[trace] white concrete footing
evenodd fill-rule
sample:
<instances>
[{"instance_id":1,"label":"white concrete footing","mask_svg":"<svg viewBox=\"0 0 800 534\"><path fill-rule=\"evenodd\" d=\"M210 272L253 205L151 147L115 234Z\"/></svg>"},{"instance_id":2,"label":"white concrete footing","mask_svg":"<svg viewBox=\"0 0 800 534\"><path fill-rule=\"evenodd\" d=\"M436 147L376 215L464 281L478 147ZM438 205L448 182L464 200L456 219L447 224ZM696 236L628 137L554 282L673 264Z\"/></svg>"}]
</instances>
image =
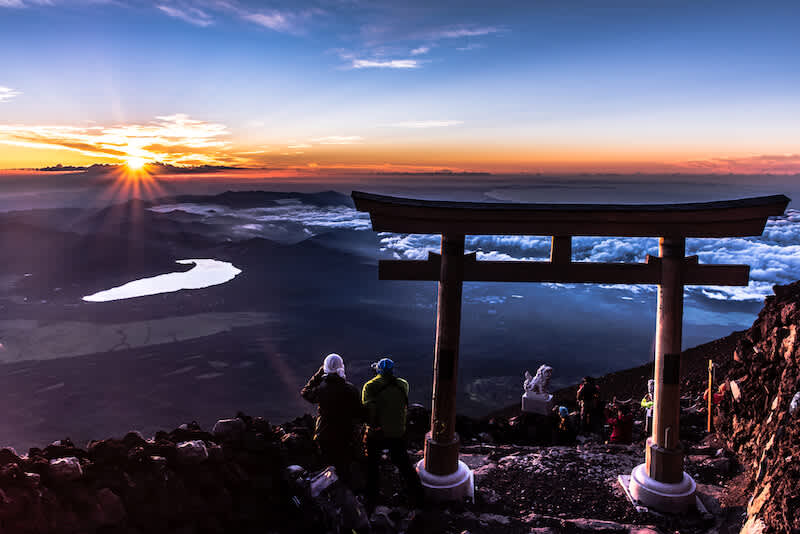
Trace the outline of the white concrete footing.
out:
<instances>
[{"instance_id":1,"label":"white concrete footing","mask_svg":"<svg viewBox=\"0 0 800 534\"><path fill-rule=\"evenodd\" d=\"M543 415L550 415L553 407L553 395L549 394L540 394L531 392L527 392L522 395L521 404L521 408L523 412L532 413Z\"/></svg>"},{"instance_id":2,"label":"white concrete footing","mask_svg":"<svg viewBox=\"0 0 800 534\"><path fill-rule=\"evenodd\" d=\"M448 475L435 475L426 471L424 467L424 460L420 460L415 466L425 491L425 497L434 501L455 501L467 498L474 501L474 477L472 472L468 466L463 462L459 460L457 471Z\"/></svg>"},{"instance_id":3,"label":"white concrete footing","mask_svg":"<svg viewBox=\"0 0 800 534\"><path fill-rule=\"evenodd\" d=\"M684 471L682 481L674 484L660 482L648 476L646 465L643 463L634 468L631 474L629 488L630 495L637 503L660 512L673 513L684 513L694 507L696 502L695 494L696 490L696 482Z\"/></svg>"}]
</instances>

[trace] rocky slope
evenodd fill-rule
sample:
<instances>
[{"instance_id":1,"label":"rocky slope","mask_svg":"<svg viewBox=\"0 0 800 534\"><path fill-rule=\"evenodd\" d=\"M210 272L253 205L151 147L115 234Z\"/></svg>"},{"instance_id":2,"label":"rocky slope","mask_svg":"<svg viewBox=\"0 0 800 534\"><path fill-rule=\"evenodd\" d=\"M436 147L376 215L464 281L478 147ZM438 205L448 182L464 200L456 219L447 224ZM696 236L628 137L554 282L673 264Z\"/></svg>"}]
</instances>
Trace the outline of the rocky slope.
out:
<instances>
[{"instance_id":1,"label":"rocky slope","mask_svg":"<svg viewBox=\"0 0 800 534\"><path fill-rule=\"evenodd\" d=\"M33 534L124 533L179 533L350 532L350 528L377 534L395 532L424 533L502 532L506 533L605 532L650 534L675 531L697 533L723 523L723 514L674 518L639 514L628 504L615 476L629 472L643 457L642 443L625 446L605 445L594 440L561 447L492 444L482 443L464 447L461 458L475 469L477 488L475 503L434 506L422 512L409 509L400 479L388 464L384 468L381 504L368 522L361 503L340 485L320 486L313 474L323 468L311 440L312 420L309 415L276 427L240 414L238 418L221 422L209 434L192 423L146 440L133 431L122 438L91 442L84 451L65 439L20 457L11 449L0 449L0 532ZM712 446L691 460L695 476L715 479L704 466L714 455ZM417 407L411 420L418 428L429 414ZM363 464L355 466L355 486L363 488ZM709 508L720 507L713 495L723 490L710 484ZM489 423L487 429L497 436L508 431ZM480 441L465 428L465 441Z\"/></svg>"},{"instance_id":2,"label":"rocky slope","mask_svg":"<svg viewBox=\"0 0 800 534\"><path fill-rule=\"evenodd\" d=\"M717 433L735 453L746 470L743 494L749 497L747 509L748 519L745 532L800 532L800 415L796 409L792 412L790 405L800 389L800 282L785 286L774 286L775 296L768 297L758 319L737 343L732 364L727 376L729 389L715 419Z\"/></svg>"},{"instance_id":3,"label":"rocky slope","mask_svg":"<svg viewBox=\"0 0 800 534\"><path fill-rule=\"evenodd\" d=\"M388 464L383 467L381 504L368 522L360 502L340 484L314 475L324 468L312 443L313 419L308 415L278 426L242 414L218 424L210 433L191 423L147 439L133 431L122 438L90 442L84 450L65 440L19 455L11 449L0 449L0 533L44 534L113 533L254 533L368 531L378 534L393 532L500 533L612 532L650 534L661 532L735 534L744 526L744 532L800 532L798 485L800 474L800 431L790 405L800 385L798 325L800 321L800 283L777 288L751 329L684 352L682 356L684 407L681 433L687 449L686 470L696 479L707 513L694 512L680 518L638 512L627 502L616 475L627 474L644 458L644 435L639 431L632 446L607 445L594 436L566 446L550 446L552 420L518 413L518 406L479 421L459 416L457 423L462 442L462 459L474 469L477 489L474 502L434 506L423 511L410 510L397 474ZM703 393L708 358L712 358L729 387L715 415L716 435L704 435L705 416L697 397ZM649 365L601 377L598 381L606 398L639 398L653 369ZM412 405L409 412L410 452L419 458L430 415L423 406ZM363 461L354 468L354 484L357 492L364 484ZM567 405L575 394L569 389L558 393Z\"/></svg>"}]
</instances>

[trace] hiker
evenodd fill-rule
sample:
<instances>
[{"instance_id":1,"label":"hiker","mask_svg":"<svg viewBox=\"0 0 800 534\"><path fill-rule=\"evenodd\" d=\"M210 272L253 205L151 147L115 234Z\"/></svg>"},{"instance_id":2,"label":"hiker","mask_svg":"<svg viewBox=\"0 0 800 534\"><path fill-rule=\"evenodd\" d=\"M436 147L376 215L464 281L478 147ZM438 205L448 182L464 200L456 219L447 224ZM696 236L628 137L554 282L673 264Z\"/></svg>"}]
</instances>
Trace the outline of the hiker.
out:
<instances>
[{"instance_id":1,"label":"hiker","mask_svg":"<svg viewBox=\"0 0 800 534\"><path fill-rule=\"evenodd\" d=\"M567 445L573 443L576 438L576 433L575 428L570 418L569 410L564 406L559 406L553 410L556 411L558 416L558 421L554 433L554 443L557 445Z\"/></svg>"},{"instance_id":2,"label":"hiker","mask_svg":"<svg viewBox=\"0 0 800 534\"><path fill-rule=\"evenodd\" d=\"M633 425L633 417L626 404L617 403L616 400L606 409L606 419L612 430L611 435L609 439L609 443L626 444L632 443Z\"/></svg>"},{"instance_id":3,"label":"hiker","mask_svg":"<svg viewBox=\"0 0 800 534\"><path fill-rule=\"evenodd\" d=\"M577 392L577 399L580 410L580 421L579 430L581 434L589 432L595 431L598 423L596 413L600 403L600 393L599 388L595 383L593 378L589 376L585 376Z\"/></svg>"},{"instance_id":4,"label":"hiker","mask_svg":"<svg viewBox=\"0 0 800 534\"><path fill-rule=\"evenodd\" d=\"M412 502L416 507L423 507L423 488L418 475L408 455L405 437L409 386L407 381L394 375L394 362L388 358L383 358L372 366L377 374L374 378L365 383L362 392L362 401L366 413L367 423L366 442L368 466L366 507L370 513L374 510L379 492L379 464L383 450L388 449L390 460L397 466L409 489Z\"/></svg>"},{"instance_id":5,"label":"hiker","mask_svg":"<svg viewBox=\"0 0 800 534\"><path fill-rule=\"evenodd\" d=\"M648 382L648 392L642 399L640 405L645 411L645 429L647 436L651 436L652 432L653 411L654 401L654 391L655 381L651 378Z\"/></svg>"},{"instance_id":6,"label":"hiker","mask_svg":"<svg viewBox=\"0 0 800 534\"><path fill-rule=\"evenodd\" d=\"M727 382L722 382L719 386L717 390L712 396L712 405L719 405L724 400L727 389ZM708 403L708 390L706 389L703 394L703 399L704 403Z\"/></svg>"},{"instance_id":7,"label":"hiker","mask_svg":"<svg viewBox=\"0 0 800 534\"><path fill-rule=\"evenodd\" d=\"M332 353L325 357L323 364L302 389L301 396L309 402L318 404L318 414L315 427L314 439L318 446L324 462L335 467L337 475L345 482L349 483L351 466L354 459L358 441L358 432L362 411L357 388L346 380L345 367L340 355Z\"/></svg>"}]
</instances>

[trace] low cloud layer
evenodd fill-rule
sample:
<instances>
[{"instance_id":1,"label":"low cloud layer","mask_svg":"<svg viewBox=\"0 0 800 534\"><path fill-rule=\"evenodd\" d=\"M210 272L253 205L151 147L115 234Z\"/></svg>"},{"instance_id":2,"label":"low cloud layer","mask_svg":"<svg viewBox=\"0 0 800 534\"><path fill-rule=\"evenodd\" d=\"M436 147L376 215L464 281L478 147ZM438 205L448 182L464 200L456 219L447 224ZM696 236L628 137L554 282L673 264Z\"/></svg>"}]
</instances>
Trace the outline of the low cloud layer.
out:
<instances>
[{"instance_id":1,"label":"low cloud layer","mask_svg":"<svg viewBox=\"0 0 800 534\"><path fill-rule=\"evenodd\" d=\"M753 174L800 174L800 154L761 154L756 155L733 157L718 157L701 160L694 160L686 162L682 167L694 172L698 171L718 173Z\"/></svg>"},{"instance_id":2,"label":"low cloud layer","mask_svg":"<svg viewBox=\"0 0 800 534\"><path fill-rule=\"evenodd\" d=\"M223 229L235 239L245 239L259 237L285 243L293 243L335 229L370 230L371 226L368 214L359 212L351 207L343 205L322 207L304 203L299 199L284 199L274 206L245 209L236 209L214 204L167 204L154 207L153 211L164 213L181 212L196 216L206 224Z\"/></svg>"},{"instance_id":3,"label":"low cloud layer","mask_svg":"<svg viewBox=\"0 0 800 534\"><path fill-rule=\"evenodd\" d=\"M751 266L749 285L744 287L688 286L687 293L703 300L759 301L771 294L773 285L790 283L800 278L800 210L790 210L784 216L770 218L761 237L709 239L687 239L687 255L697 255L701 264L746 264ZM372 232L368 215L345 205L320 207L296 199L284 201L280 206L243 210L236 210L219 206L189 204L162 206L153 209L164 212L179 210L204 217L206 221L230 224L239 237L264 237L278 240L295 241L334 229L346 229ZM581 237L573 237L573 262L644 262L647 254L658 256L658 241L654 238ZM510 261L547 261L550 253L550 236L507 236L466 236L466 250L477 254L478 260ZM380 244L374 255L387 258L417 260L427 258L428 252L440 252L440 237L435 235L379 233ZM654 292L656 286L640 285L602 286L609 290L624 291L630 295Z\"/></svg>"},{"instance_id":4,"label":"low cloud layer","mask_svg":"<svg viewBox=\"0 0 800 534\"><path fill-rule=\"evenodd\" d=\"M771 294L773 285L790 283L800 278L800 210L788 210L787 215L770 219L762 236L758 237L687 240L687 255L697 255L702 264L747 264L751 266L749 285L743 287L691 286L686 289L690 294L716 300L759 301ZM608 262L643 262L648 254L658 256L658 244L655 238L574 237L573 242L573 261ZM476 252L479 260L511 261L518 260L548 261L550 249L550 238L541 236L466 236L466 250ZM428 235L401 235L380 233L382 251L398 259L425 259L429 251L440 252L440 237ZM655 286L614 286L634 292L654 291Z\"/></svg>"}]
</instances>

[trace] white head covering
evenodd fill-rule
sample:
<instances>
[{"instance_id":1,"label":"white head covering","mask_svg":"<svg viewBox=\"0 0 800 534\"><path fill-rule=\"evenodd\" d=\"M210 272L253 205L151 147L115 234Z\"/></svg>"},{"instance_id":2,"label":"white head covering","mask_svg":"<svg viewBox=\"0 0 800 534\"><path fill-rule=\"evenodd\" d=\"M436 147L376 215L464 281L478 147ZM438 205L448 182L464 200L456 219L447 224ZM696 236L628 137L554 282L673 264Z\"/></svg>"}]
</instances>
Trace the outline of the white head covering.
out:
<instances>
[{"instance_id":1,"label":"white head covering","mask_svg":"<svg viewBox=\"0 0 800 534\"><path fill-rule=\"evenodd\" d=\"M336 373L344 379L346 378L345 374L345 370L344 363L341 357L338 354L332 353L325 357L323 365L323 369L326 374Z\"/></svg>"}]
</instances>

